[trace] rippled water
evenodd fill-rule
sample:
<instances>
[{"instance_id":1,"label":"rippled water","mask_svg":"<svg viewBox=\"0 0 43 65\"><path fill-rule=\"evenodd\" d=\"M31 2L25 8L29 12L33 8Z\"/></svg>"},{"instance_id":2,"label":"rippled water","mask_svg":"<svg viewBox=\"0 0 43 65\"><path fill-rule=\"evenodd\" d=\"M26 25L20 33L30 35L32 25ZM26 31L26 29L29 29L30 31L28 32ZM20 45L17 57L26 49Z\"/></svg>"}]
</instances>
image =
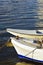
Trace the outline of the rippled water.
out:
<instances>
[{"instance_id":1,"label":"rippled water","mask_svg":"<svg viewBox=\"0 0 43 65\"><path fill-rule=\"evenodd\" d=\"M14 28L27 29L34 29L38 27L38 28L42 27L43 29L43 0L0 0L0 29L10 28Z\"/></svg>"}]
</instances>

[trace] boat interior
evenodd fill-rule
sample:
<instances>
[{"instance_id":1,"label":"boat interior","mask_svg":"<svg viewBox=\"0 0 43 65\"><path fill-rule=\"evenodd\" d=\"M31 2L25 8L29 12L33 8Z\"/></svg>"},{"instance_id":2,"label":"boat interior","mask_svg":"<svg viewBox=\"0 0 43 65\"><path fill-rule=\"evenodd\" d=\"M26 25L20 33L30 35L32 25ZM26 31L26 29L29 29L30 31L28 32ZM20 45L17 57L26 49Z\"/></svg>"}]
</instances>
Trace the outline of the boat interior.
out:
<instances>
[{"instance_id":1,"label":"boat interior","mask_svg":"<svg viewBox=\"0 0 43 65\"><path fill-rule=\"evenodd\" d=\"M33 48L37 47L38 49L42 49L43 47L43 40L39 41L41 40L32 39L28 39L17 36L12 38L17 42L19 42L19 43L24 45L26 46L35 47Z\"/></svg>"}]
</instances>

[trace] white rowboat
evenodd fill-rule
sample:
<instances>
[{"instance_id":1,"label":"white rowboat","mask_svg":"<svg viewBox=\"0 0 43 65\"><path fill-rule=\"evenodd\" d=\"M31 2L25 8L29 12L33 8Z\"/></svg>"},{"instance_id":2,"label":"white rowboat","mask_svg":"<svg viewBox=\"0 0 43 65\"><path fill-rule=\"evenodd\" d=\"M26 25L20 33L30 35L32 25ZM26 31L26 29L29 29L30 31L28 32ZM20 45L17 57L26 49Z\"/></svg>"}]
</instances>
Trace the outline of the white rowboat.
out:
<instances>
[{"instance_id":1,"label":"white rowboat","mask_svg":"<svg viewBox=\"0 0 43 65\"><path fill-rule=\"evenodd\" d=\"M37 62L43 62L43 43L41 47L40 44L33 42L34 41L29 39L27 42L26 39L18 39L11 37L11 41L18 54L19 58L23 58L21 59L25 58L25 59Z\"/></svg>"},{"instance_id":2,"label":"white rowboat","mask_svg":"<svg viewBox=\"0 0 43 65\"><path fill-rule=\"evenodd\" d=\"M26 38L33 38L31 39L36 38L42 39L43 37L43 30L24 30L16 29L12 29L8 28L7 31L8 32L13 35Z\"/></svg>"}]
</instances>

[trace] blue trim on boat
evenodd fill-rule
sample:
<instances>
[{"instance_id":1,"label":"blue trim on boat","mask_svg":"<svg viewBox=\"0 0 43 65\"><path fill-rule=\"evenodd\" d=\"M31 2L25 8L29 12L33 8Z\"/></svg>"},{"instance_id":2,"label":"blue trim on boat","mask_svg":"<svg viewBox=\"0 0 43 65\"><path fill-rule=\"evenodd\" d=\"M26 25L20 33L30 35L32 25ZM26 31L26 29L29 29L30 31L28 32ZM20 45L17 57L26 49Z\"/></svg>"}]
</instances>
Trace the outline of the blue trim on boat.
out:
<instances>
[{"instance_id":1,"label":"blue trim on boat","mask_svg":"<svg viewBox=\"0 0 43 65\"><path fill-rule=\"evenodd\" d=\"M43 63L43 60L34 60L36 59L26 57L22 55L18 55L19 58L28 60L36 62Z\"/></svg>"}]
</instances>

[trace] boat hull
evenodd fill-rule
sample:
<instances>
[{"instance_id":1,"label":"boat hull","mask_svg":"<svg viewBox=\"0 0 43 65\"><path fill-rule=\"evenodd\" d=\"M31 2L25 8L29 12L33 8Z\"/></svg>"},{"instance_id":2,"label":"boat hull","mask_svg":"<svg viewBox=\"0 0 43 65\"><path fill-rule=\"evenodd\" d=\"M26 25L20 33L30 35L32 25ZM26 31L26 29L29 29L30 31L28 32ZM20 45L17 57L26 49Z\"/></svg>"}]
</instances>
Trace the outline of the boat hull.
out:
<instances>
[{"instance_id":1,"label":"boat hull","mask_svg":"<svg viewBox=\"0 0 43 65\"><path fill-rule=\"evenodd\" d=\"M36 34L36 30L25 30L13 29L7 29L7 33L8 32L13 35L26 38L30 38L34 39L35 38L42 39L43 38L43 34L37 33Z\"/></svg>"},{"instance_id":2,"label":"boat hull","mask_svg":"<svg viewBox=\"0 0 43 65\"><path fill-rule=\"evenodd\" d=\"M23 59L27 59L28 60L36 62L43 63L43 49L35 49L35 48L32 48L28 46L27 47L22 44L20 45L21 44L13 39L13 38L11 38L11 41L18 54L18 57ZM33 50L34 50L34 51ZM33 52L32 51L33 51Z\"/></svg>"},{"instance_id":3,"label":"boat hull","mask_svg":"<svg viewBox=\"0 0 43 65\"><path fill-rule=\"evenodd\" d=\"M21 59L23 59L29 61L40 63L43 63L43 61L39 60L41 61L33 59L28 57L26 57L22 55L17 54L19 55L17 56Z\"/></svg>"}]
</instances>

